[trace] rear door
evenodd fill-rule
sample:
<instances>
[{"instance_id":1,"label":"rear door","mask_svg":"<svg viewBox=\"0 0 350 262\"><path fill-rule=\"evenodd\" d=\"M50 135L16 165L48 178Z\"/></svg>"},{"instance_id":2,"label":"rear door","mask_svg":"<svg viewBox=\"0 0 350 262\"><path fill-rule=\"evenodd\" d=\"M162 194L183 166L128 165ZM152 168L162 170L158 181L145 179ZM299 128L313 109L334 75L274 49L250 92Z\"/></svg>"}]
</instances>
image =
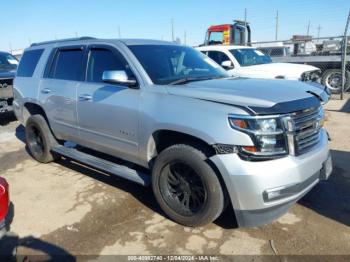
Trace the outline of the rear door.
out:
<instances>
[{"instance_id":1,"label":"rear door","mask_svg":"<svg viewBox=\"0 0 350 262\"><path fill-rule=\"evenodd\" d=\"M53 130L56 136L61 139L75 141L79 138L79 134L77 124L77 115L76 111L77 105L77 87L83 78L83 68L84 46L71 46L54 49L49 60L44 77L40 85L39 96L50 121Z\"/></svg>"},{"instance_id":2,"label":"rear door","mask_svg":"<svg viewBox=\"0 0 350 262\"><path fill-rule=\"evenodd\" d=\"M137 156L138 150L138 125L139 113L140 89L127 87L122 85L105 83L102 80L102 75L104 71L115 70L125 70L129 77L134 77L129 65L123 55L114 47L107 45L90 45L87 51L87 58L86 81L78 86L77 91L78 101L77 105L78 119L81 138L85 145L96 150L100 151L129 160L133 160Z\"/></svg>"}]
</instances>

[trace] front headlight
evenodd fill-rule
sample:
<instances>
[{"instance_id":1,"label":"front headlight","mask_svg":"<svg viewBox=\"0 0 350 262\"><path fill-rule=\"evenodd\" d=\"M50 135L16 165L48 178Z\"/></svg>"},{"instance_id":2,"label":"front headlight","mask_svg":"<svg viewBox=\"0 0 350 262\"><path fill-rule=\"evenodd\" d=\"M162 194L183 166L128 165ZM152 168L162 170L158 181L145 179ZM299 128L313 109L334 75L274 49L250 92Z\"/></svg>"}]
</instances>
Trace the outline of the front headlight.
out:
<instances>
[{"instance_id":1,"label":"front headlight","mask_svg":"<svg viewBox=\"0 0 350 262\"><path fill-rule=\"evenodd\" d=\"M284 132L283 124L280 118L265 118L234 116L229 116L229 122L232 128L236 129L249 134L255 146L240 146L239 149L241 154L249 156L262 157L269 157L285 155L289 152L287 152L286 140Z\"/></svg>"},{"instance_id":2,"label":"front headlight","mask_svg":"<svg viewBox=\"0 0 350 262\"><path fill-rule=\"evenodd\" d=\"M308 82L315 82L320 83L321 77L321 70L312 70L314 71L310 71L304 72L301 76L301 81Z\"/></svg>"}]
</instances>

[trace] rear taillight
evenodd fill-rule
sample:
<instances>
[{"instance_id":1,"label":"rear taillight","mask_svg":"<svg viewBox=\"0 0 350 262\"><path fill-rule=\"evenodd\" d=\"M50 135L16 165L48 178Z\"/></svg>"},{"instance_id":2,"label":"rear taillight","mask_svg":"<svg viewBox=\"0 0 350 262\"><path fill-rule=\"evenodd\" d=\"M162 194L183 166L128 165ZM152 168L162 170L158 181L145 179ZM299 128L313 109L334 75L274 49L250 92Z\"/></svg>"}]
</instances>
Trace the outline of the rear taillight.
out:
<instances>
[{"instance_id":1,"label":"rear taillight","mask_svg":"<svg viewBox=\"0 0 350 262\"><path fill-rule=\"evenodd\" d=\"M8 212L9 206L9 186L6 180L5 179L0 177L0 222L4 220Z\"/></svg>"}]
</instances>

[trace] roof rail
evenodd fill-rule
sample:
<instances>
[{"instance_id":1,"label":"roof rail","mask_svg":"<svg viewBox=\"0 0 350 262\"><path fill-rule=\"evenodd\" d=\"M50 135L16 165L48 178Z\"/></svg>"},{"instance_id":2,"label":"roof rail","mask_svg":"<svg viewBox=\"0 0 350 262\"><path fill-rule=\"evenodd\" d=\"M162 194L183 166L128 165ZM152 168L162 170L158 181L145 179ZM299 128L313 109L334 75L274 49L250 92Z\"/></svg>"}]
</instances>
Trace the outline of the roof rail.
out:
<instances>
[{"instance_id":1,"label":"roof rail","mask_svg":"<svg viewBox=\"0 0 350 262\"><path fill-rule=\"evenodd\" d=\"M58 40L45 41L31 44L31 46L30 47L42 45L49 44L65 42L72 41L89 40L95 39L97 38L86 36L83 37L73 38L62 39Z\"/></svg>"}]
</instances>

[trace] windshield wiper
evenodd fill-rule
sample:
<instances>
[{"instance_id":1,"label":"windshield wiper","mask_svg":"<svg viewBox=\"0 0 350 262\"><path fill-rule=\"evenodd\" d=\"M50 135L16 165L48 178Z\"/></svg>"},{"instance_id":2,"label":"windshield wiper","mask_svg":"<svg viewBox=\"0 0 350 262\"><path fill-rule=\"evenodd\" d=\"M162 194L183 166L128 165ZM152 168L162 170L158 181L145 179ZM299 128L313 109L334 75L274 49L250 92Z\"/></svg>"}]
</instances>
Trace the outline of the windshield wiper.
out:
<instances>
[{"instance_id":1,"label":"windshield wiper","mask_svg":"<svg viewBox=\"0 0 350 262\"><path fill-rule=\"evenodd\" d=\"M226 76L217 76L215 77L192 77L184 78L173 81L168 84L171 85L178 85L185 84L190 82L199 81L209 80L223 78Z\"/></svg>"}]
</instances>

